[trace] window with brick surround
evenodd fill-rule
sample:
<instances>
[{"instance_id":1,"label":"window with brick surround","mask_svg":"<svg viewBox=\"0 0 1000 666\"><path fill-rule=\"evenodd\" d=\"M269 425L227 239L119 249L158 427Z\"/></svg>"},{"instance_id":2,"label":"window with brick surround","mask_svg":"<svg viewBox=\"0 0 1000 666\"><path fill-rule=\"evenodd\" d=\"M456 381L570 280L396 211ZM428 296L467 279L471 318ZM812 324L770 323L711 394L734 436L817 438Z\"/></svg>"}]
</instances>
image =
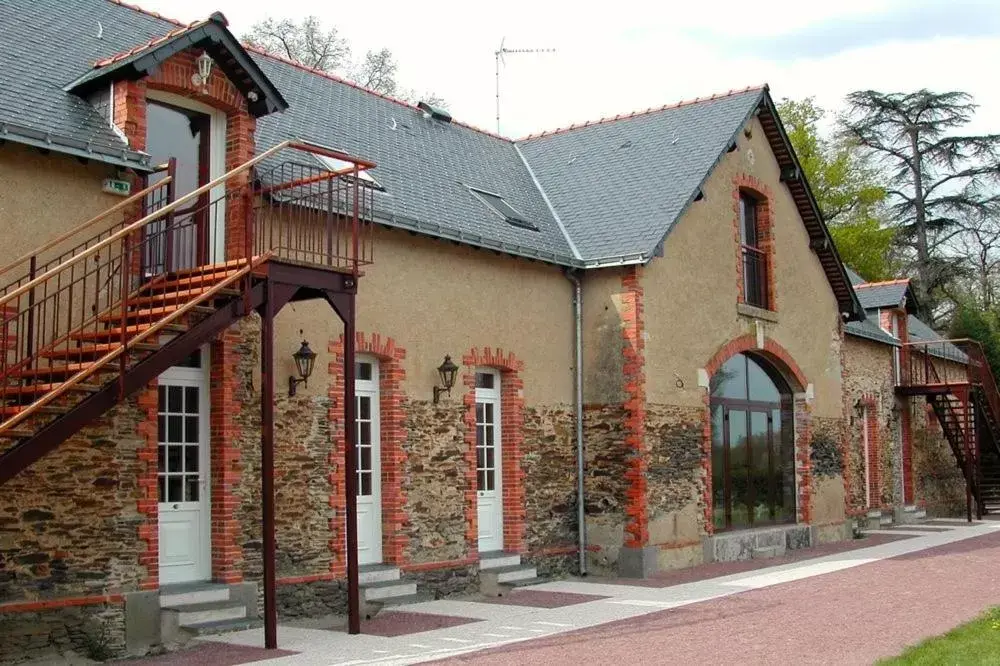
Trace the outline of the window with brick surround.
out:
<instances>
[{"instance_id":1,"label":"window with brick surround","mask_svg":"<svg viewBox=\"0 0 1000 666\"><path fill-rule=\"evenodd\" d=\"M746 304L765 309L770 309L768 262L767 251L762 242L761 203L757 197L742 189L739 194L739 224L740 230L742 282L743 286L743 299Z\"/></svg>"}]
</instances>

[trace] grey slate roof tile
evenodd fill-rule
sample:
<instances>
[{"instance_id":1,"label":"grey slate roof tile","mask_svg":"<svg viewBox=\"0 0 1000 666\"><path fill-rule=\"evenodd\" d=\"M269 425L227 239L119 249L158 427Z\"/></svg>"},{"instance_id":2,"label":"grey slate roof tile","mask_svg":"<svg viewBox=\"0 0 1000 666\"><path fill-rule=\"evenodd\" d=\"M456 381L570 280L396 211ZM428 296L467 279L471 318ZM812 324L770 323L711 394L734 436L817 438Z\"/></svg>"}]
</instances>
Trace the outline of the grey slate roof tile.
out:
<instances>
[{"instance_id":1,"label":"grey slate roof tile","mask_svg":"<svg viewBox=\"0 0 1000 666\"><path fill-rule=\"evenodd\" d=\"M868 339L873 341L896 346L900 346L900 341L879 327L877 314L871 311L865 320L847 322L845 326L845 332L851 335Z\"/></svg>"},{"instance_id":2,"label":"grey slate roof tile","mask_svg":"<svg viewBox=\"0 0 1000 666\"><path fill-rule=\"evenodd\" d=\"M0 71L4 72L4 85L0 86L0 124L7 123L33 129L52 136L54 140L93 145L97 149L119 153L127 149L124 142L90 103L63 90L65 86L87 71L97 59L110 56L164 33L175 26L104 0L4 0L0 5L3 26L0 32Z\"/></svg>"},{"instance_id":3,"label":"grey slate roof tile","mask_svg":"<svg viewBox=\"0 0 1000 666\"><path fill-rule=\"evenodd\" d=\"M883 283L874 283L870 285L855 285L855 290L862 305L866 310L876 308L898 306L903 300L904 296L909 288L909 283L905 281L895 281Z\"/></svg>"},{"instance_id":4,"label":"grey slate roof tile","mask_svg":"<svg viewBox=\"0 0 1000 666\"><path fill-rule=\"evenodd\" d=\"M758 104L765 92L757 89L523 140L518 143L571 237L586 261L651 252L680 216L701 183Z\"/></svg>"}]
</instances>

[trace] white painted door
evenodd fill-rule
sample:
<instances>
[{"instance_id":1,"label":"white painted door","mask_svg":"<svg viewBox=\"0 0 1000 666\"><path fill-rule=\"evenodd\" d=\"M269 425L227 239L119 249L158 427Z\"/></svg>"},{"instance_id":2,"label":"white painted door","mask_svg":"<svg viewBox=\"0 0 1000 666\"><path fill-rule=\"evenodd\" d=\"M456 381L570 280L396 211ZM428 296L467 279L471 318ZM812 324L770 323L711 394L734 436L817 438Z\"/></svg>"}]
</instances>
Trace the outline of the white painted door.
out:
<instances>
[{"instance_id":1,"label":"white painted door","mask_svg":"<svg viewBox=\"0 0 1000 666\"><path fill-rule=\"evenodd\" d=\"M209 466L209 409L206 349L195 353L182 365L170 369L159 376L158 407L159 579L161 584L208 580L211 574Z\"/></svg>"},{"instance_id":2,"label":"white painted door","mask_svg":"<svg viewBox=\"0 0 1000 666\"><path fill-rule=\"evenodd\" d=\"M478 370L476 374L476 444L477 490L478 544L479 553L503 550L503 522L501 457L500 398L500 375L494 370Z\"/></svg>"},{"instance_id":3,"label":"white painted door","mask_svg":"<svg viewBox=\"0 0 1000 666\"><path fill-rule=\"evenodd\" d=\"M382 562L382 538L380 465L379 378L377 360L360 357L356 364L356 454L358 541L358 556L360 564L373 564Z\"/></svg>"}]
</instances>

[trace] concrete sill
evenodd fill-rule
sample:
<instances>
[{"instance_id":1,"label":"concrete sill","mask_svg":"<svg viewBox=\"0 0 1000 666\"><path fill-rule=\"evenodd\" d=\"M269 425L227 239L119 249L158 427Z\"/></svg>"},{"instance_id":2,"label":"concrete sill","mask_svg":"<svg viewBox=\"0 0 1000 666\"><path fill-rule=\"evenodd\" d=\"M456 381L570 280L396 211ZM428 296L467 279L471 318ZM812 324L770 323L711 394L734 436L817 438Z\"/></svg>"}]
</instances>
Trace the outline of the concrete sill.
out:
<instances>
[{"instance_id":1,"label":"concrete sill","mask_svg":"<svg viewBox=\"0 0 1000 666\"><path fill-rule=\"evenodd\" d=\"M777 323L778 321L778 314L772 311L756 307L742 303L737 303L737 313L742 316Z\"/></svg>"}]
</instances>

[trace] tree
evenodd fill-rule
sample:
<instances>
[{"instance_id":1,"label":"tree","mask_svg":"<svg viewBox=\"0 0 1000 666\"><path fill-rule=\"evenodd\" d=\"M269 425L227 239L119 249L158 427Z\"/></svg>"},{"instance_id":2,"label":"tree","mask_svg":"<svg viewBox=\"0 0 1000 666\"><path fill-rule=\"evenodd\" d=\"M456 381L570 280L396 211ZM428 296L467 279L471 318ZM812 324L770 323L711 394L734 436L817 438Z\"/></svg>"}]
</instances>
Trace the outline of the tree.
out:
<instances>
[{"instance_id":1,"label":"tree","mask_svg":"<svg viewBox=\"0 0 1000 666\"><path fill-rule=\"evenodd\" d=\"M396 78L398 64L390 49L369 50L359 62L352 62L350 42L341 36L336 28L325 29L318 17L309 16L299 21L269 18L254 24L242 38L244 42L263 51L352 81L365 88L412 103L423 100L437 106L446 105L442 99L431 93L421 95L412 89L400 89Z\"/></svg>"},{"instance_id":2,"label":"tree","mask_svg":"<svg viewBox=\"0 0 1000 666\"><path fill-rule=\"evenodd\" d=\"M841 136L865 149L885 169L891 203L887 210L889 220L898 230L897 243L904 250L909 270L917 279L914 287L926 321L933 321L944 287L961 273L961 258L948 255L947 244L961 231L956 218L987 210L999 200L993 186L1000 182L1000 135L963 135L954 133L970 121L977 106L965 92L934 93L924 89L910 93L884 93L868 90L851 93L847 98L849 110L841 119Z\"/></svg>"},{"instance_id":3,"label":"tree","mask_svg":"<svg viewBox=\"0 0 1000 666\"><path fill-rule=\"evenodd\" d=\"M316 16L309 16L298 22L287 19L267 18L253 25L248 33L242 37L244 42L268 53L286 58L311 68L333 73L339 70L349 61L351 48L347 40L340 36L335 27L325 31Z\"/></svg>"},{"instance_id":4,"label":"tree","mask_svg":"<svg viewBox=\"0 0 1000 666\"><path fill-rule=\"evenodd\" d=\"M952 339L968 338L977 341L983 346L983 350L994 376L1000 377L1000 338L997 318L994 312L981 310L976 304L962 302L958 304L953 315L949 333Z\"/></svg>"},{"instance_id":5,"label":"tree","mask_svg":"<svg viewBox=\"0 0 1000 666\"><path fill-rule=\"evenodd\" d=\"M895 232L881 222L886 192L877 175L855 144L839 139L830 140L821 135L819 126L826 112L810 97L800 101L785 99L778 105L779 114L823 216L828 225L842 259L867 280L875 281L894 277L893 244Z\"/></svg>"}]
</instances>

